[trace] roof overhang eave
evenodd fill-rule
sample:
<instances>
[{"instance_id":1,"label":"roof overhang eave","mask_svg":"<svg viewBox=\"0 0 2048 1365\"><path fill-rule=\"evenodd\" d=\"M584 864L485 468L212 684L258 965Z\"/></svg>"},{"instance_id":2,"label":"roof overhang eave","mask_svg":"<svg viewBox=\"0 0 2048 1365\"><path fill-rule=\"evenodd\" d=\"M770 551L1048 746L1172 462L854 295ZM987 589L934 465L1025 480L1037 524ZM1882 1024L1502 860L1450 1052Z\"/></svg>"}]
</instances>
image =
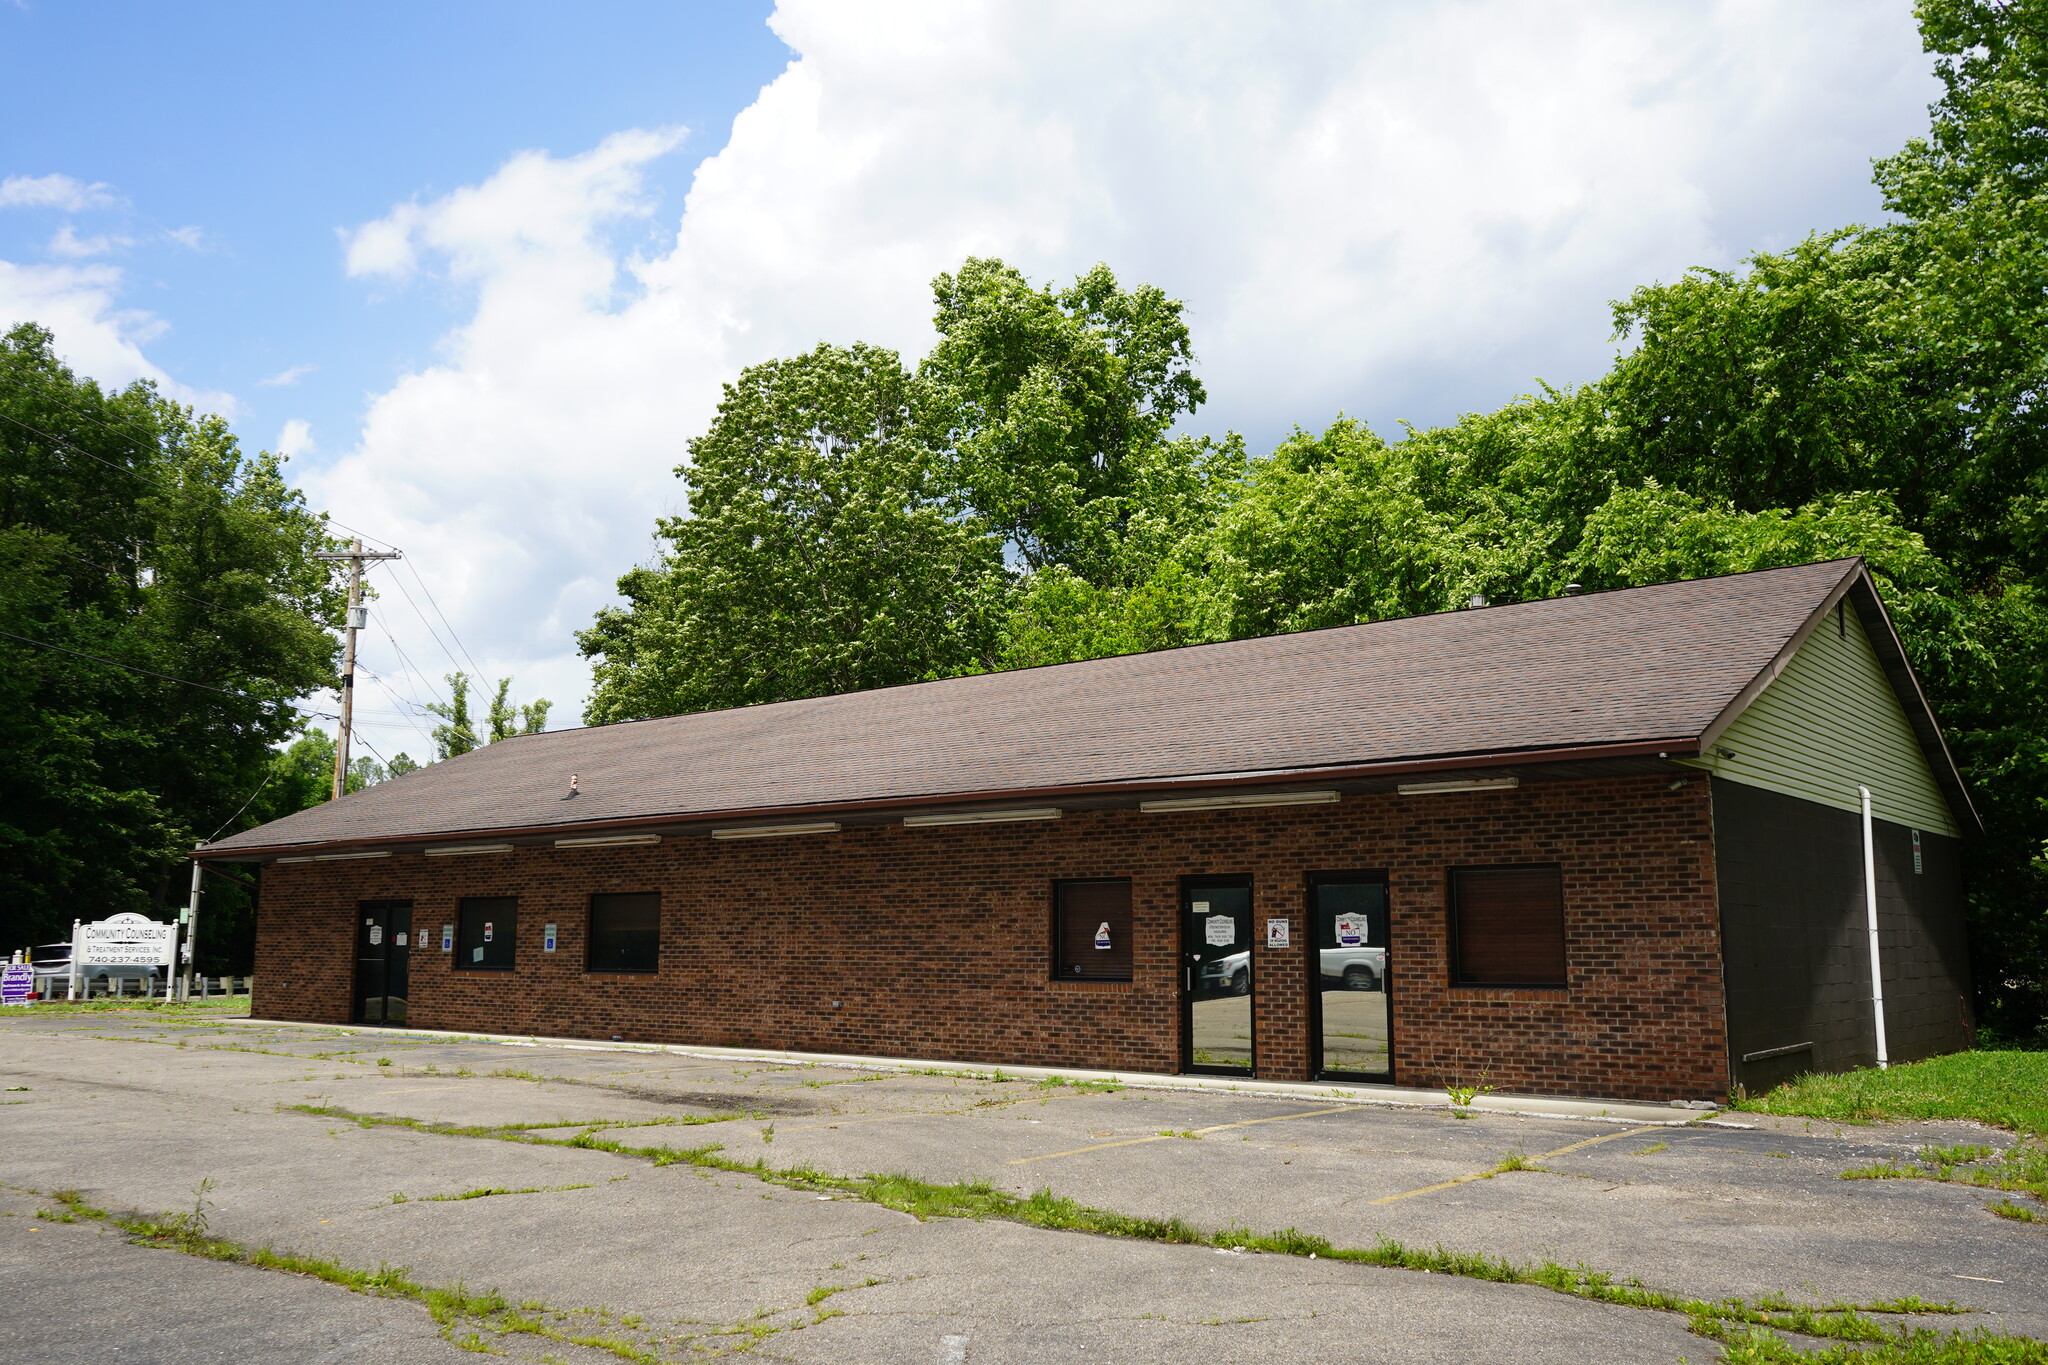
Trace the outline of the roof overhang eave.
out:
<instances>
[{"instance_id":1,"label":"roof overhang eave","mask_svg":"<svg viewBox=\"0 0 2048 1365\"><path fill-rule=\"evenodd\" d=\"M1354 782L1474 768L1518 768L1602 760L1695 755L1703 747L1697 735L1570 747L1447 755L1417 759L1237 773L1183 775L1112 782L888 797L868 800L641 815L575 823L468 828L341 840L227 848L211 846L195 850L193 857L199 861L262 862L285 856L389 849L394 851L458 840L569 838L617 832L654 833L728 823L833 815L868 815L951 806L973 806L996 802L1089 800L1182 791L1296 787L1307 783Z\"/></svg>"}]
</instances>

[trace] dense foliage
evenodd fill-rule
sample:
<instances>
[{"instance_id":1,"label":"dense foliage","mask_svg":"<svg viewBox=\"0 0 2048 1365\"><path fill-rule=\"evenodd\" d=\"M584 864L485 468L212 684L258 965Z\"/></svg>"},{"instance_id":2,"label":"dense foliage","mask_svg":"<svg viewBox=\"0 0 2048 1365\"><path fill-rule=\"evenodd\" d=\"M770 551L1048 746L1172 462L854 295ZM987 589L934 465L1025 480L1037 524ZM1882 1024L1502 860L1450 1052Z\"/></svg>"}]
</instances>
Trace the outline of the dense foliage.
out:
<instances>
[{"instance_id":1,"label":"dense foliage","mask_svg":"<svg viewBox=\"0 0 2048 1365\"><path fill-rule=\"evenodd\" d=\"M1179 303L1097 267L1065 289L1035 288L1002 262L975 259L935 282L937 346L914 372L872 347L830 347L743 373L683 468L692 514L660 523L670 552L620 582L628 605L604 612L580 641L597 663L591 722L815 695L926 678L1451 609L1477 594L1502 602L1862 554L1875 572L1973 789L1988 830L1971 848L1973 936L1985 1021L1996 1035L2026 1037L2048 1020L2048 495L2042 402L2048 339L2048 0L1927 0L1918 13L1945 88L1928 133L1876 167L1894 222L1822 232L1789 250L1642 288L1615 306L1616 339L1628 343L1607 377L1578 389L1544 391L1390 443L1348 417L1248 461L1239 443L1174 435L1205 398Z\"/></svg>"},{"instance_id":2,"label":"dense foliage","mask_svg":"<svg viewBox=\"0 0 2048 1365\"><path fill-rule=\"evenodd\" d=\"M8 947L69 937L71 920L183 902L189 848L248 811L273 803L290 784L271 781L278 746L304 723L296 700L335 682L333 626L343 605L327 565L311 557L329 544L321 522L286 484L277 456L244 456L223 422L167 400L143 383L112 393L73 375L52 354L48 332L22 325L0 338L0 773L0 895ZM201 968L222 972L246 927L229 897L202 948Z\"/></svg>"}]
</instances>

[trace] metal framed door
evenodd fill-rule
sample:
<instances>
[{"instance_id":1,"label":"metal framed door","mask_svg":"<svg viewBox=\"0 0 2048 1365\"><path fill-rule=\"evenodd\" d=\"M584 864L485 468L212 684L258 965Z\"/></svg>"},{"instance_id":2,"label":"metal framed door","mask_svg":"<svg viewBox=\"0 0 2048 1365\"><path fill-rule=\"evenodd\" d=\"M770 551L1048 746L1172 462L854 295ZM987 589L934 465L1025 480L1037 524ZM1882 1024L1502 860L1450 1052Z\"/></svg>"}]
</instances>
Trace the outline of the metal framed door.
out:
<instances>
[{"instance_id":1,"label":"metal framed door","mask_svg":"<svg viewBox=\"0 0 2048 1365\"><path fill-rule=\"evenodd\" d=\"M409 972L412 908L411 901L374 901L361 903L358 912L354 1006L354 1023L405 1024L408 1012Z\"/></svg>"},{"instance_id":2,"label":"metal framed door","mask_svg":"<svg viewBox=\"0 0 2048 1365\"><path fill-rule=\"evenodd\" d=\"M1314 1074L1318 1079L1391 1082L1391 962L1386 878L1382 873L1311 873L1308 888L1308 918L1314 938L1312 962Z\"/></svg>"},{"instance_id":3,"label":"metal framed door","mask_svg":"<svg viewBox=\"0 0 2048 1365\"><path fill-rule=\"evenodd\" d=\"M1182 997L1182 1065L1185 1072L1251 1076L1255 1066L1253 1031L1254 967L1252 949L1252 891L1249 877L1185 879L1181 899Z\"/></svg>"}]
</instances>

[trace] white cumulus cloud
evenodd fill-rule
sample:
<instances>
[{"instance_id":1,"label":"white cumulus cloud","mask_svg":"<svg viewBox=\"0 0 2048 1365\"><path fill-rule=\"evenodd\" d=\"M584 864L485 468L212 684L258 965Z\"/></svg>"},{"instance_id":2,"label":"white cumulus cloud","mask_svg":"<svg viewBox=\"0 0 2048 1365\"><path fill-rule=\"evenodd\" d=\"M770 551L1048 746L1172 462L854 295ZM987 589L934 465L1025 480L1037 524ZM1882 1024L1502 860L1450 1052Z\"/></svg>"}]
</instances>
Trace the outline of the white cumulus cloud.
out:
<instances>
[{"instance_id":1,"label":"white cumulus cloud","mask_svg":"<svg viewBox=\"0 0 2048 1365\"><path fill-rule=\"evenodd\" d=\"M309 421L302 419L289 419L283 425L272 446L276 453L288 457L310 455L317 450Z\"/></svg>"},{"instance_id":2,"label":"white cumulus cloud","mask_svg":"<svg viewBox=\"0 0 2048 1365\"><path fill-rule=\"evenodd\" d=\"M265 387L289 387L294 385L305 376L316 371L318 367L312 364L300 364L258 380L259 385Z\"/></svg>"},{"instance_id":3,"label":"white cumulus cloud","mask_svg":"<svg viewBox=\"0 0 2048 1365\"><path fill-rule=\"evenodd\" d=\"M307 478L315 503L404 547L484 670L556 698L558 724L578 711L588 677L570 642L681 494L670 472L740 366L825 341L863 339L917 353L930 340L928 279L970 254L999 254L1037 278L1067 278L1099 260L1186 300L1213 401L1195 425L1247 429L1260 443L1346 410L1381 424L1497 405L1533 381L1591 378L1610 354L1606 302L1637 285L1876 212L1866 164L1919 126L1932 86L1907 12L1846 0L1792 7L1751 0L1659 5L1630 0L1467 0L1424 8L1333 5L789 2L771 21L797 57L735 121L728 146L700 166L681 213L651 251L645 241L645 168L679 142L676 130L625 130L580 155L517 154L485 181L431 201L406 202L342 235L347 271L386 289L428 275L469 290L474 308L427 365L372 399L357 445ZM437 656L416 622L404 642L415 661ZM402 629L395 596L378 607Z\"/></svg>"},{"instance_id":4,"label":"white cumulus cloud","mask_svg":"<svg viewBox=\"0 0 2048 1365\"><path fill-rule=\"evenodd\" d=\"M71 224L61 226L46 248L50 255L61 258L80 259L102 255L133 244L131 239L115 235L100 235L88 238L79 237Z\"/></svg>"},{"instance_id":5,"label":"white cumulus cloud","mask_svg":"<svg viewBox=\"0 0 2048 1365\"><path fill-rule=\"evenodd\" d=\"M51 208L69 212L113 206L120 201L105 183L86 183L65 174L51 174L39 177L16 175L0 180L0 207Z\"/></svg>"},{"instance_id":6,"label":"white cumulus cloud","mask_svg":"<svg viewBox=\"0 0 2048 1365\"><path fill-rule=\"evenodd\" d=\"M22 322L35 322L53 333L55 353L77 372L116 388L138 379L154 380L166 396L233 419L242 409L231 394L193 389L177 382L146 357L142 348L167 330L164 320L146 311L119 307L122 271L110 265L26 265L0 260L0 331Z\"/></svg>"}]
</instances>

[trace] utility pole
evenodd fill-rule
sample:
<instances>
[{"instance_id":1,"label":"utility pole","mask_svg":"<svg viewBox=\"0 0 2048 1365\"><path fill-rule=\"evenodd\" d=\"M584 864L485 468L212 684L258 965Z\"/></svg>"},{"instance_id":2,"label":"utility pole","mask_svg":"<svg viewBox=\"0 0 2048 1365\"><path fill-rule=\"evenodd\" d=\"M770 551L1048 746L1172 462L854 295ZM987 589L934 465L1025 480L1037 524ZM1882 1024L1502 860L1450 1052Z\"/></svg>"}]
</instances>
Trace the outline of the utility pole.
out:
<instances>
[{"instance_id":1,"label":"utility pole","mask_svg":"<svg viewBox=\"0 0 2048 1365\"><path fill-rule=\"evenodd\" d=\"M365 550L360 539L356 539L349 550L316 553L315 558L328 561L347 562L350 566L350 582L345 633L343 669L340 690L340 718L336 741L336 755L332 786L332 800L344 796L350 743L357 631L367 625L367 611L361 600L363 565L365 561L396 560L403 556L397 551L381 552Z\"/></svg>"},{"instance_id":2,"label":"utility pole","mask_svg":"<svg viewBox=\"0 0 2048 1365\"><path fill-rule=\"evenodd\" d=\"M166 998L172 994L168 981L172 975L178 974L177 995L179 999L189 999L196 956L196 935L201 903L203 866L195 856L192 862L189 901L183 919L184 934L173 933L173 961L166 968L167 979ZM182 956L182 974L178 973ZM204 845L195 843L195 849Z\"/></svg>"}]
</instances>

